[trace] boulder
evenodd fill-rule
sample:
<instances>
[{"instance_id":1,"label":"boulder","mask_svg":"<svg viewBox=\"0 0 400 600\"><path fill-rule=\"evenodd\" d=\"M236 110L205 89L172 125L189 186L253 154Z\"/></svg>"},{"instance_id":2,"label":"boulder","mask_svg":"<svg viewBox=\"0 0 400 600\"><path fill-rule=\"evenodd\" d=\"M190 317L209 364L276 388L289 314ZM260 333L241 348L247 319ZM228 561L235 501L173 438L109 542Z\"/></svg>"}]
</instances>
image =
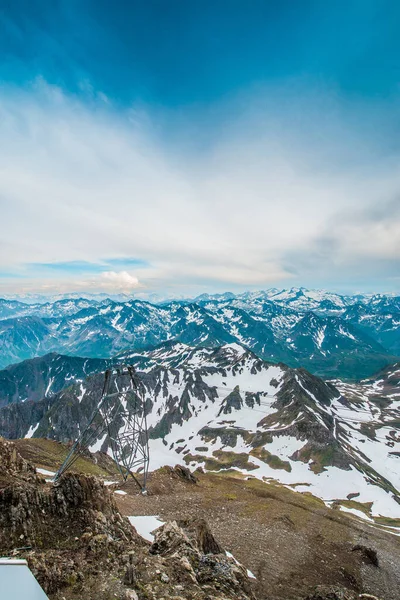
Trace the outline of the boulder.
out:
<instances>
[{"instance_id":1,"label":"boulder","mask_svg":"<svg viewBox=\"0 0 400 600\"><path fill-rule=\"evenodd\" d=\"M191 472L188 468L182 465L176 465L173 470L173 473L179 478L189 483L196 484L198 480L197 479Z\"/></svg>"},{"instance_id":2,"label":"boulder","mask_svg":"<svg viewBox=\"0 0 400 600\"><path fill-rule=\"evenodd\" d=\"M168 522L158 529L156 530L154 540L149 550L151 554L159 554L164 556L171 555L178 552L184 555L188 555L199 558L200 554L196 547L195 548L182 528L178 526L176 520L171 522Z\"/></svg>"},{"instance_id":3,"label":"boulder","mask_svg":"<svg viewBox=\"0 0 400 600\"><path fill-rule=\"evenodd\" d=\"M194 546L203 554L219 554L224 553L224 550L212 533L210 528L204 519L192 518L194 519L179 520L178 524L185 532Z\"/></svg>"},{"instance_id":4,"label":"boulder","mask_svg":"<svg viewBox=\"0 0 400 600\"><path fill-rule=\"evenodd\" d=\"M348 589L338 586L331 586L321 585L316 587L312 593L305 598L305 600L357 600L359 595Z\"/></svg>"},{"instance_id":5,"label":"boulder","mask_svg":"<svg viewBox=\"0 0 400 600\"><path fill-rule=\"evenodd\" d=\"M233 559L228 557L221 546L214 537L206 522L200 519L189 519L176 522L168 522L155 532L155 538L150 550L150 554L157 554L168 558L173 561L175 577L183 582L188 581L196 582L197 586L219 590L223 593L222 597L252 598L251 585L245 569Z\"/></svg>"}]
</instances>

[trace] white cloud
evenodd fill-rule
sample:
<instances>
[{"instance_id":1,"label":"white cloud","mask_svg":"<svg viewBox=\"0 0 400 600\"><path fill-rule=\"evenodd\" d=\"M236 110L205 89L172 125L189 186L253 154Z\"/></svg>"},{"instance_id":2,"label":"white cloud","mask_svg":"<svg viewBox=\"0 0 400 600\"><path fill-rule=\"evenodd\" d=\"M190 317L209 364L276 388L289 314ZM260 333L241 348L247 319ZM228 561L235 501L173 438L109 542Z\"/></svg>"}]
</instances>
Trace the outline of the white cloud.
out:
<instances>
[{"instance_id":1,"label":"white cloud","mask_svg":"<svg viewBox=\"0 0 400 600\"><path fill-rule=\"evenodd\" d=\"M132 275L125 271L117 272L111 271L101 273L101 278L100 287L103 289L112 289L120 291L130 291L139 287L141 287L138 278Z\"/></svg>"},{"instance_id":2,"label":"white cloud","mask_svg":"<svg viewBox=\"0 0 400 600\"><path fill-rule=\"evenodd\" d=\"M36 279L23 278L18 282L18 290L23 293L32 293L36 292L45 294L52 293L61 293L89 291L93 293L101 292L120 293L131 293L138 290L142 292L145 287L136 276L125 271L118 272L112 271L108 271L92 277L78 279L70 277L47 279L41 279L39 283ZM13 293L16 283L9 280L2 284L1 288L4 293Z\"/></svg>"},{"instance_id":3,"label":"white cloud","mask_svg":"<svg viewBox=\"0 0 400 600\"><path fill-rule=\"evenodd\" d=\"M192 285L201 282L263 286L302 276L301 266L294 257L315 253L315 248L326 240L331 241L336 262L353 263L371 256L381 261L392 260L399 247L399 212L366 221L362 215L399 197L400 179L397 157L386 158L381 146L375 148L372 141L331 109L328 116L294 97L295 114L287 104L279 108L279 98L265 100L267 106L252 106L225 124L201 151L186 152L187 140L173 149L155 133L148 115L138 111L117 112L96 94L86 104L41 81L28 92L3 88L0 94L0 197L2 220L0 268L17 270L25 263L76 261L100 261L104 258L135 257L147 262L149 266L140 269L140 285L134 273L110 271L96 278L74 282L67 280L66 285L131 289L141 285L151 288ZM55 280L39 284L55 286ZM190 133L200 135L201 126ZM13 284L16 290L22 283L17 280ZM350 221L355 213L359 222Z\"/></svg>"}]
</instances>

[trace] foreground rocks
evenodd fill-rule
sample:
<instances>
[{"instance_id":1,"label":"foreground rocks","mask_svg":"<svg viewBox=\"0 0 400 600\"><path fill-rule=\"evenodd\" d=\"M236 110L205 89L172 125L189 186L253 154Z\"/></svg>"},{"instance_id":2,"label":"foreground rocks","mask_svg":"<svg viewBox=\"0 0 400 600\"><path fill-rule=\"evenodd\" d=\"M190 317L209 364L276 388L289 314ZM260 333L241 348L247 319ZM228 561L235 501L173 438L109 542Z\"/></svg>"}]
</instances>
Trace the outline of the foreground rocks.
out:
<instances>
[{"instance_id":1,"label":"foreground rocks","mask_svg":"<svg viewBox=\"0 0 400 600\"><path fill-rule=\"evenodd\" d=\"M181 583L185 584L185 588L189 585L194 584L208 594L212 594L214 588L218 589L225 597L244 598L253 597L249 580L245 569L227 556L212 534L204 520L183 521L167 523L156 531L154 541L150 549L151 554L159 556L173 568L173 573L178 575Z\"/></svg>"},{"instance_id":2,"label":"foreground rocks","mask_svg":"<svg viewBox=\"0 0 400 600\"><path fill-rule=\"evenodd\" d=\"M363 594L365 593L358 594L346 588L341 587L337 586L321 586L316 587L313 593L306 598L306 600L379 600L376 596L369 594Z\"/></svg>"},{"instance_id":3,"label":"foreground rocks","mask_svg":"<svg viewBox=\"0 0 400 600\"><path fill-rule=\"evenodd\" d=\"M63 476L57 485L49 484L37 474L34 468L18 454L13 443L0 439L0 551L2 555L19 556L27 559L31 569L50 598L55 600L79 598L102 600L113 598L139 600L164 598L210 600L249 600L254 598L246 571L232 559L228 558L204 521L193 520L167 523L157 533L152 546L141 538L127 520L119 513L112 495L102 482L93 477L69 473Z\"/></svg>"}]
</instances>

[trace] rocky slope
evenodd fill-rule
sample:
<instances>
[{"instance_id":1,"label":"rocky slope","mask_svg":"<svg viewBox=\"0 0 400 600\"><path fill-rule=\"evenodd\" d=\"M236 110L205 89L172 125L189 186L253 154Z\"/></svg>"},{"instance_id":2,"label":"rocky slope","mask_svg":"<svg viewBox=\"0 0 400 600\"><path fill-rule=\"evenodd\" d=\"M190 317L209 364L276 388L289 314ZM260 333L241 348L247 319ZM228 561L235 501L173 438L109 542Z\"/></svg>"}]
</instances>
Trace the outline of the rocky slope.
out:
<instances>
[{"instance_id":1,"label":"rocky slope","mask_svg":"<svg viewBox=\"0 0 400 600\"><path fill-rule=\"evenodd\" d=\"M27 461L21 457L12 443L0 440L0 553L26 558L31 569L51 600L69 599L106 600L117 597L121 600L172 597L195 600L249 600L253 595L246 571L232 558L228 557L213 536L205 522L197 521L166 523L157 533L152 546L144 541L118 510L112 493L97 478L67 473L56 486L47 484Z\"/></svg>"},{"instance_id":2,"label":"rocky slope","mask_svg":"<svg viewBox=\"0 0 400 600\"><path fill-rule=\"evenodd\" d=\"M55 353L51 353L44 356L20 362L0 371L0 407L16 402L36 401L53 395L72 383L81 382L93 373L105 370L111 362L103 359L87 359L60 355Z\"/></svg>"},{"instance_id":3,"label":"rocky slope","mask_svg":"<svg viewBox=\"0 0 400 600\"><path fill-rule=\"evenodd\" d=\"M303 365L317 375L353 378L366 377L395 360L400 352L399 344L400 334L399 301L397 297L382 296L366 297L361 296L345 297L324 292L314 292L302 289L294 289L287 291L273 290L235 295L201 296L193 301L170 302L162 305L136 300L122 302L69 299L51 303L30 305L12 301L0 300L0 368L27 358L51 352L95 358L107 358L129 348L143 349L172 339L193 345L214 347L227 343L237 342L250 348L263 358L277 362L282 361L294 367Z\"/></svg>"},{"instance_id":4,"label":"rocky slope","mask_svg":"<svg viewBox=\"0 0 400 600\"><path fill-rule=\"evenodd\" d=\"M334 507L330 509L309 494L295 492L280 485L242 476L238 473L195 473L198 482L194 485L178 477L174 469L163 468L152 474L149 483L149 494L146 498L137 493L133 482L124 486L125 495L115 495L122 514L157 514L162 521L182 519L188 516L204 519L213 526L213 531L222 545L256 577L252 580L257 598L276 600L298 600L305 597L323 600L349 600L368 593L385 600L400 600L400 539L381 526L374 526Z\"/></svg>"},{"instance_id":5,"label":"rocky slope","mask_svg":"<svg viewBox=\"0 0 400 600\"><path fill-rule=\"evenodd\" d=\"M383 398L376 382L364 382L358 385L325 382L304 370L265 362L239 345L232 344L213 349L196 349L177 343L169 343L151 351L127 353L119 358L136 365L139 371L140 393L145 402L150 439L151 469L179 462L195 469L200 466L209 471L233 470L264 480L275 480L304 492L311 492L328 503L337 503L363 517L395 525L400 525L399 475L400 445L400 406L398 392L394 391ZM71 386L44 400L10 405L0 410L0 432L9 437L48 437L64 441L74 440L87 422L100 396L103 383L102 373ZM109 440L104 432L93 445L92 450L109 450ZM367 399L360 396L359 387L376 390ZM395 375L387 370L386 377L396 388ZM123 400L133 404L136 399L128 394Z\"/></svg>"}]
</instances>

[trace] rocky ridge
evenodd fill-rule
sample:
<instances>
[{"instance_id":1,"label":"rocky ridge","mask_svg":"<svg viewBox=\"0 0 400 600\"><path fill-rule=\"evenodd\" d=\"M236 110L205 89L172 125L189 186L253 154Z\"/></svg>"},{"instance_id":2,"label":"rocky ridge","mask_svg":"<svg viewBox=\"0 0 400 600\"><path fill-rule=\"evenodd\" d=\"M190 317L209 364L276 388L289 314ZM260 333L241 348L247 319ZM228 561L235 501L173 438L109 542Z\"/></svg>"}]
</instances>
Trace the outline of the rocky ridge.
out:
<instances>
[{"instance_id":1,"label":"rocky ridge","mask_svg":"<svg viewBox=\"0 0 400 600\"><path fill-rule=\"evenodd\" d=\"M122 600L161 600L167 598L178 600L247 600L280 599L285 596L268 593L268 579L275 580L277 575L267 571L260 586L257 579L250 580L247 572L217 541L204 519L196 515L189 505L181 508L181 516L166 523L155 531L153 543L144 541L117 508L113 491L96 478L75 473L65 475L56 486L47 483L19 453L13 443L0 439L0 464L2 476L0 484L0 552L9 556L26 558L31 569L51 600L108 600L113 597ZM351 557L351 570L358 574L355 580L347 569L338 569L336 584L317 585L306 595L289 593L290 600L376 600L375 596L362 592L362 588L383 589L400 575L385 555L382 537L378 552L362 543L330 542L336 553L342 548ZM177 482L188 492L198 487L201 494L209 485L200 484L184 469L163 470L164 476L178 493ZM150 496L136 498L150 508L160 483L155 481L150 485ZM271 522L281 524L288 535L298 525L287 516ZM323 512L331 511L332 519L343 527L347 517L334 516L330 508L315 511L320 519ZM299 515L307 504L301 498L292 505ZM321 580L329 580L336 571L330 564L326 574L321 571ZM279 552L276 540L277 528L270 530L272 548ZM263 484L266 497L273 498L275 492ZM390 600L398 600L395 589L388 587ZM335 553L331 560L340 565L341 558ZM174 512L179 514L178 504L174 501ZM273 551L267 546L263 549L269 555ZM236 480L236 489L244 487ZM302 571L308 574L306 561ZM305 579L300 588L307 589ZM288 581L288 589L295 589ZM346 532L351 532L351 521ZM386 600L380 594L378 600ZM311 506L318 507L313 500Z\"/></svg>"}]
</instances>

